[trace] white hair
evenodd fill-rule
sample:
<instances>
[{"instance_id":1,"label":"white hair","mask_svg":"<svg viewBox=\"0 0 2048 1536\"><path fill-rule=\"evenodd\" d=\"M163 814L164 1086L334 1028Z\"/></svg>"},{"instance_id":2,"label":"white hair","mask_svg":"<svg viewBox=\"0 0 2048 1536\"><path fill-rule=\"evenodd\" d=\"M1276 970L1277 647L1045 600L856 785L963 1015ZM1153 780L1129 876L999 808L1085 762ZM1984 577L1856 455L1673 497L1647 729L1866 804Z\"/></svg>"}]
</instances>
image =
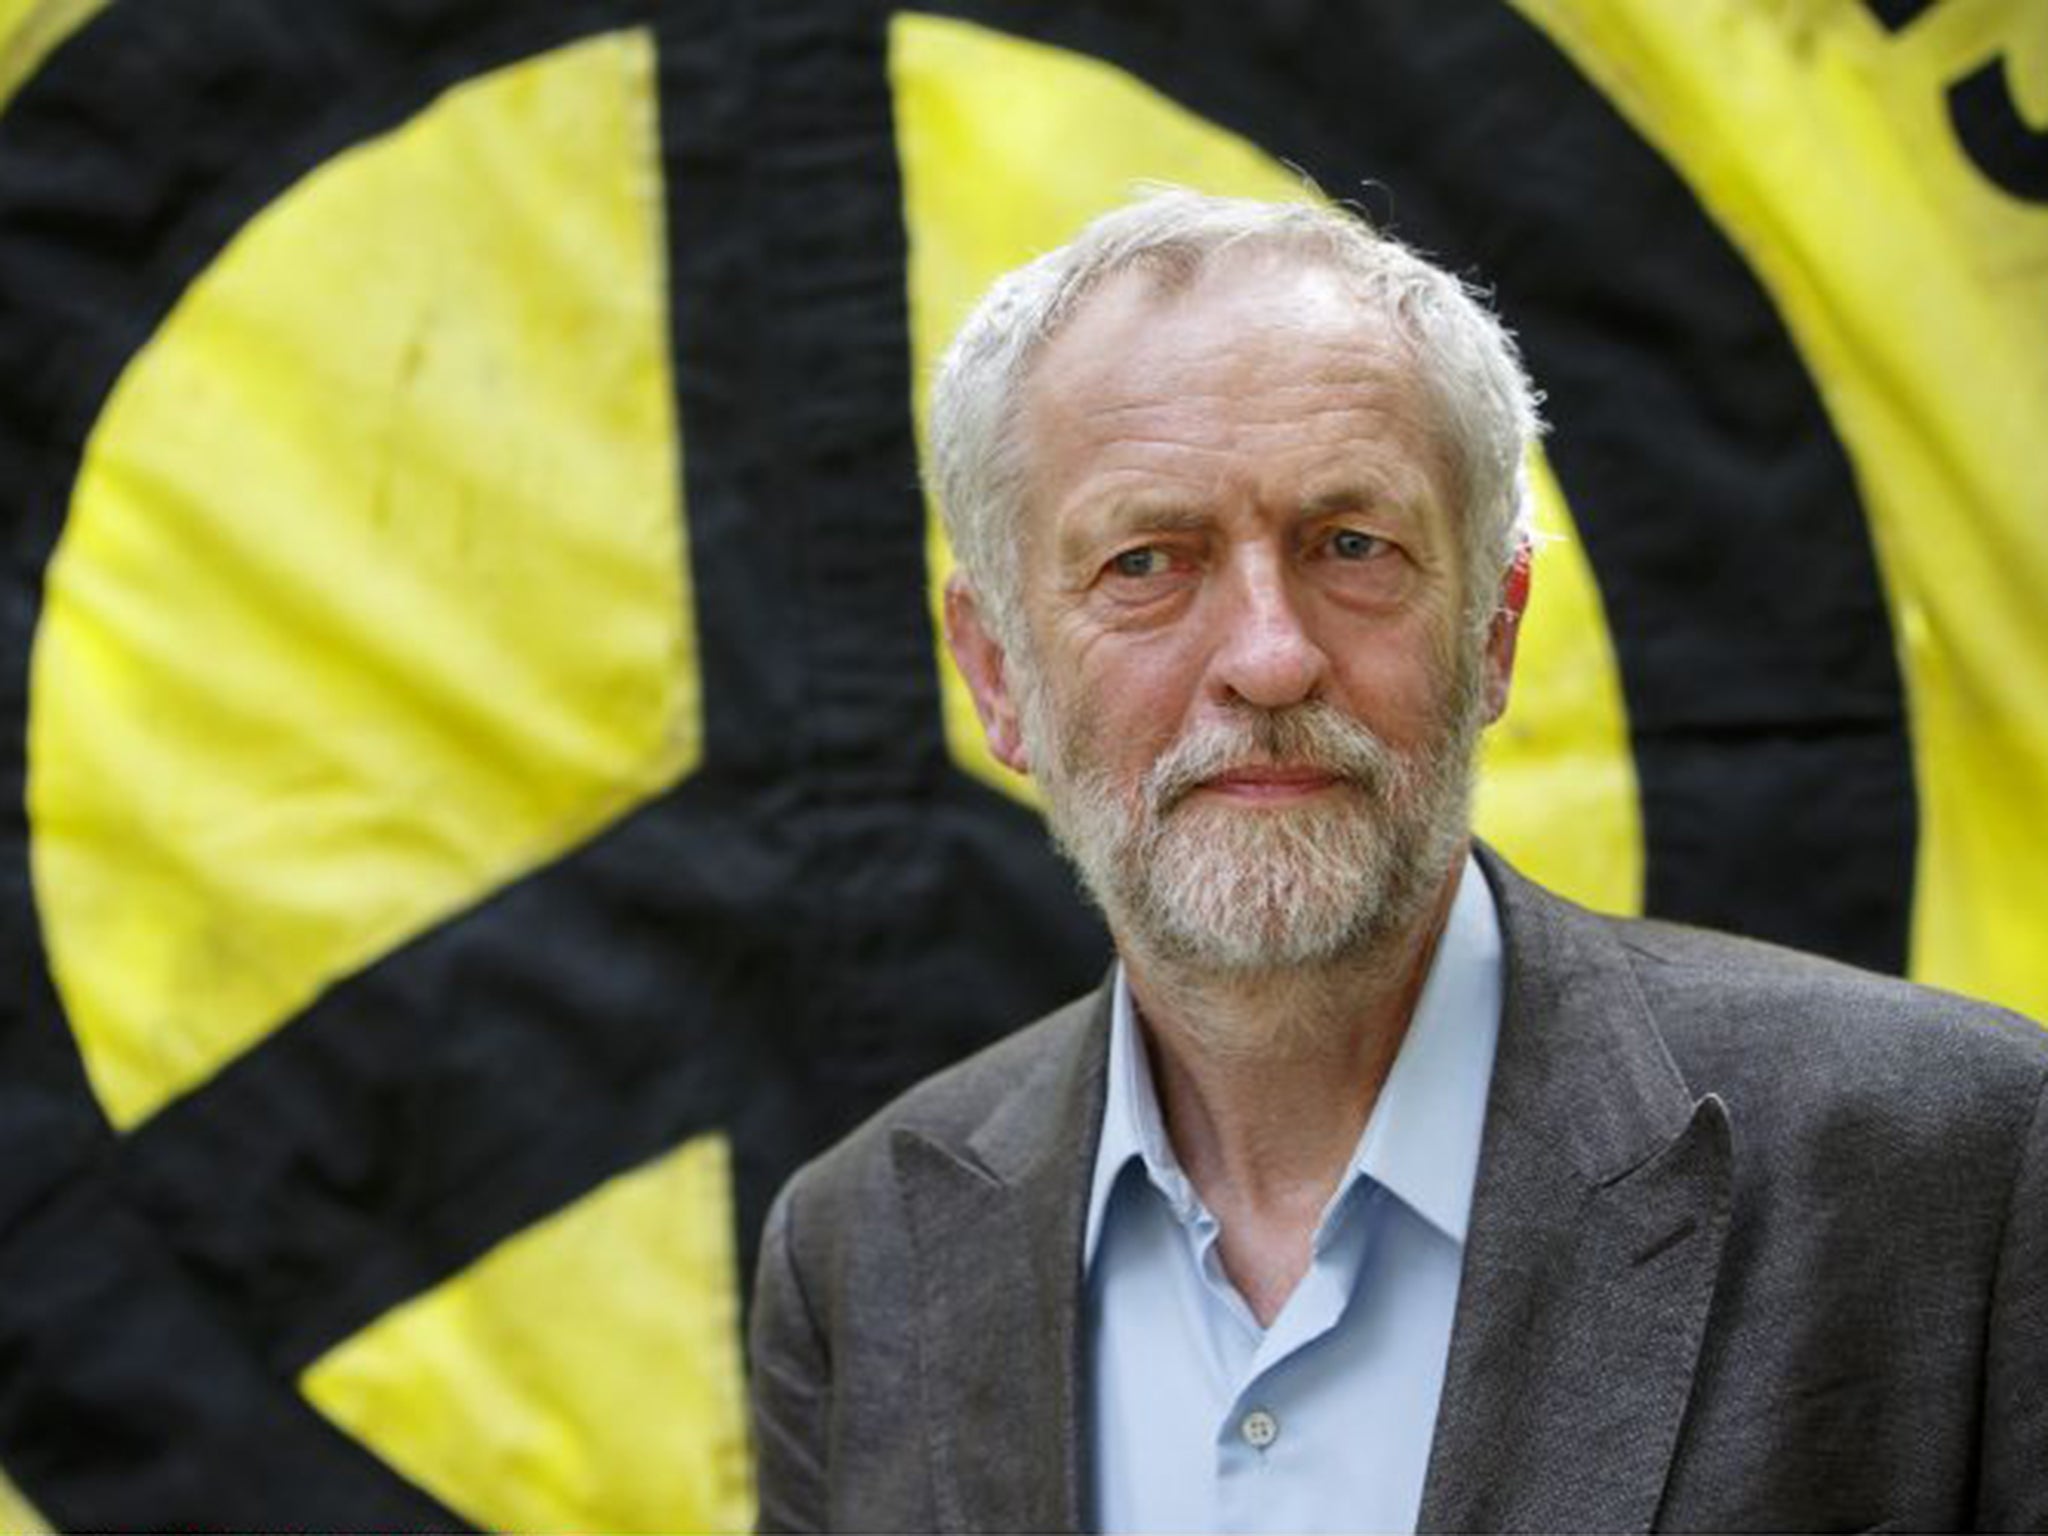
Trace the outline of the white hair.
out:
<instances>
[{"instance_id":1,"label":"white hair","mask_svg":"<svg viewBox=\"0 0 2048 1536\"><path fill-rule=\"evenodd\" d=\"M1532 535L1532 503L1525 470L1526 453L1541 431L1538 401L1512 337L1477 291L1347 211L1323 206L1223 198L1172 188L1152 193L1092 221L1072 241L999 278L966 319L941 361L931 396L930 445L936 496L956 556L998 642L1022 661L1021 556L1026 470L1017 434L1022 394L1034 360L1106 278L1141 267L1168 289L1186 288L1220 252L1237 249L1278 252L1350 279L1365 313L1386 324L1404 345L1437 414L1441 439L1454 475L1468 575L1468 614L1480 626L1490 617L1502 575Z\"/></svg>"}]
</instances>

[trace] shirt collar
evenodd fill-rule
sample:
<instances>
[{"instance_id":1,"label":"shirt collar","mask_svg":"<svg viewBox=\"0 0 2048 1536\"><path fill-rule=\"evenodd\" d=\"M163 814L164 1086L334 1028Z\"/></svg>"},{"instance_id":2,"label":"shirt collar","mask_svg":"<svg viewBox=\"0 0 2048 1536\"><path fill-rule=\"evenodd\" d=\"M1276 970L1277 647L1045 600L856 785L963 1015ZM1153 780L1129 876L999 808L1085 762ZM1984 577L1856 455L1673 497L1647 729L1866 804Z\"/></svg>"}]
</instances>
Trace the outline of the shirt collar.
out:
<instances>
[{"instance_id":1,"label":"shirt collar","mask_svg":"<svg viewBox=\"0 0 2048 1536\"><path fill-rule=\"evenodd\" d=\"M1335 1211L1358 1178L1370 1178L1459 1245L1465 1243L1500 1017L1503 958L1497 910L1478 863L1469 856L1406 1035L1331 1205ZM1199 1204L1168 1140L1127 979L1120 963L1114 977L1105 1107L1091 1184L1084 1243L1084 1268L1092 1266L1114 1186L1134 1158L1178 1217L1187 1221Z\"/></svg>"}]
</instances>

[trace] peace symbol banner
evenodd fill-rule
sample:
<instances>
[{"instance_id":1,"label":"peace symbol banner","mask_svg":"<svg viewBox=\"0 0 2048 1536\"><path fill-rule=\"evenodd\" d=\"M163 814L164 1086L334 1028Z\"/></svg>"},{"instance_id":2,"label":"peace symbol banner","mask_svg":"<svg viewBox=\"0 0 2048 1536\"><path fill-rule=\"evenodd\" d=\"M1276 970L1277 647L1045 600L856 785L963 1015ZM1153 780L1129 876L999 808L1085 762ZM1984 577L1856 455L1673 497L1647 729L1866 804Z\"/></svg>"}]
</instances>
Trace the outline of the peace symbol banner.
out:
<instances>
[{"instance_id":1,"label":"peace symbol banner","mask_svg":"<svg viewBox=\"0 0 2048 1536\"><path fill-rule=\"evenodd\" d=\"M0 0L0 1168L0 1527L732 1528L751 1519L740 1341L746 1276L766 1202L789 1171L909 1082L1094 982L1108 946L1046 844L1029 788L988 759L933 625L949 557L918 485L922 388L942 341L984 284L1150 181L1258 196L1340 198L1496 293L1545 392L1552 431L1533 470L1546 534L1512 710L1486 747L1480 827L1531 873L1594 905L1738 928L2047 1014L2048 768L2048 18L2034 0L1250 0L1230 6L827 0Z\"/></svg>"}]
</instances>

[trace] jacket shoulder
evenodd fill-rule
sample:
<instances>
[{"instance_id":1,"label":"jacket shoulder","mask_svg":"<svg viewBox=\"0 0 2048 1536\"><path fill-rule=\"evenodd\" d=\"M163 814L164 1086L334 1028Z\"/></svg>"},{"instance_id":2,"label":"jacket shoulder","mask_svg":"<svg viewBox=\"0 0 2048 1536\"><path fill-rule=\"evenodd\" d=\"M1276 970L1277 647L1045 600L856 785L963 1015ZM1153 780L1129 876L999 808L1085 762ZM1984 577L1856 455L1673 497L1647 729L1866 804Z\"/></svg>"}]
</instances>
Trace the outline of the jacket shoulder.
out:
<instances>
[{"instance_id":1,"label":"jacket shoulder","mask_svg":"<svg viewBox=\"0 0 2048 1536\"><path fill-rule=\"evenodd\" d=\"M1740 1060L1783 1065L1824 1060L1850 1083L1864 1076L1886 1083L1909 1070L1918 1081L1953 1067L1974 1087L1987 1075L2037 1087L2048 1068L2048 1032L2016 1013L1979 1000L1768 943L1654 920L1603 918L1629 957L1635 977L1676 1055L1696 1057L1708 1052L1731 1068Z\"/></svg>"},{"instance_id":2,"label":"jacket shoulder","mask_svg":"<svg viewBox=\"0 0 2048 1536\"><path fill-rule=\"evenodd\" d=\"M1551 1007L1575 1007L1589 992L1607 1007L1641 1018L1691 1097L1720 1096L1753 1151L1824 1137L1831 1145L1881 1140L1902 1154L1937 1157L1945 1137L1971 1143L2014 1135L2048 1084L2048 1030L1992 1004L1759 940L1664 921L1597 914L1525 880L1489 849L1481 852L1508 932L1510 960L1535 972Z\"/></svg>"},{"instance_id":3,"label":"jacket shoulder","mask_svg":"<svg viewBox=\"0 0 2048 1536\"><path fill-rule=\"evenodd\" d=\"M1983 1187L1946 1214L1981 1203L1981 1232L1992 1234L2002 1221L2003 1189L2016 1175L2028 1128L2048 1090L2048 1033L2026 1018L1986 1002L1753 940L1649 921L1608 919L1673 1064L1695 1095L1716 1094L1732 1113L1748 1169L1808 1180L1814 1193L1880 1184L1899 1203L1939 1192L1941 1169L1974 1168Z\"/></svg>"}]
</instances>

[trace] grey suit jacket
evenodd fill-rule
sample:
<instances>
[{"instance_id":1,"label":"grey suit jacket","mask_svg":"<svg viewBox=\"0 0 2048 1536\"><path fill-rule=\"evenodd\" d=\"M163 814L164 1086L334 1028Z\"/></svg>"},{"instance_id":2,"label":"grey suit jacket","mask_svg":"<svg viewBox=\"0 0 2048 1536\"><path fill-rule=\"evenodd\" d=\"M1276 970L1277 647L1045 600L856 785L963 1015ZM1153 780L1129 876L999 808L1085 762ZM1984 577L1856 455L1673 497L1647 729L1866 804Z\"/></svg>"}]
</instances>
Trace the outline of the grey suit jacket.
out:
<instances>
[{"instance_id":1,"label":"grey suit jacket","mask_svg":"<svg viewBox=\"0 0 2048 1536\"><path fill-rule=\"evenodd\" d=\"M2048 1037L2026 1021L1944 995L1754 943L1590 914L1537 889L1485 855L1506 938L1504 1014L1458 1306L1420 1517L1424 1529L2048 1529ZM918 1087L797 1176L773 1207L764 1238L753 1313L751 1367L764 1528L1048 1530L1077 1528L1085 1517L1089 1438L1080 1310L1082 1221L1104 1090L1107 992L1080 1001Z\"/></svg>"}]
</instances>

